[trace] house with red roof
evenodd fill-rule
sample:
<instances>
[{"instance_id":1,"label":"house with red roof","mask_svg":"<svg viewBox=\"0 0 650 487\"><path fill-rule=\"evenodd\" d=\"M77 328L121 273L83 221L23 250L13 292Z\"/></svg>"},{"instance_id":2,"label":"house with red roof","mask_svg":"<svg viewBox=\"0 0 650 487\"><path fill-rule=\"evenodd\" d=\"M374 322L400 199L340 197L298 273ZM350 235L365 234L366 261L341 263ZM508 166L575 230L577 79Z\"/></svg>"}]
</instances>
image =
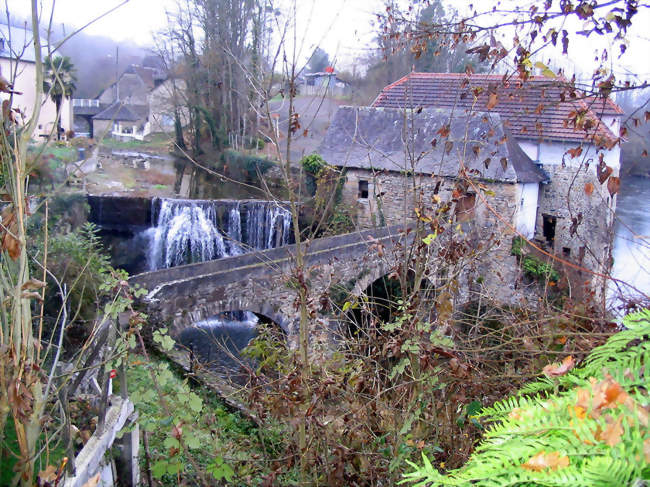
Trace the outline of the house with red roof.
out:
<instances>
[{"instance_id":1,"label":"house with red roof","mask_svg":"<svg viewBox=\"0 0 650 487\"><path fill-rule=\"evenodd\" d=\"M456 206L455 217L462 222L470 215L483 230L498 228L502 235L521 236L560 259L555 262L568 262L600 274L608 273L611 263L611 239L620 164L619 126L622 110L609 99L586 95L566 80L534 76L524 81L517 76L412 72L384 88L370 107L342 107L335 117L319 150L327 162L346 169L343 199L354 208L359 227L394 223L405 218L415 218L413 200L425 205L440 199L442 187ZM487 188L494 197L486 197L465 184L462 196L458 197L458 183L466 175ZM587 272L579 273L577 278L602 295L604 280ZM512 286L511 278L505 278L505 286ZM498 259L509 260L503 251Z\"/></svg>"}]
</instances>

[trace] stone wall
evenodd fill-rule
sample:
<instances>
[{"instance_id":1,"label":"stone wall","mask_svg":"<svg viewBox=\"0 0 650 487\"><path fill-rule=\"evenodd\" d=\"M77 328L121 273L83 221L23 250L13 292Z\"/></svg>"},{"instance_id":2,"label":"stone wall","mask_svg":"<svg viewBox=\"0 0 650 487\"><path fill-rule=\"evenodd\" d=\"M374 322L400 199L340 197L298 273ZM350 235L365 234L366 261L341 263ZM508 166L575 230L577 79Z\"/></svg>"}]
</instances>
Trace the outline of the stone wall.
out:
<instances>
[{"instance_id":1,"label":"stone wall","mask_svg":"<svg viewBox=\"0 0 650 487\"><path fill-rule=\"evenodd\" d=\"M594 163L589 164L544 166L551 177L551 183L541 187L537 217L535 238L549 251L568 261L599 273L608 273L610 268L610 255L613 235L612 231L613 219L616 203L616 196L610 196L606 183L601 185L597 178ZM589 288L593 290L599 299L603 297L604 290L604 279L583 272L583 281L589 281ZM552 226L553 217L555 221L554 239L550 238L548 226ZM614 170L613 176L618 176L618 170ZM544 223L547 219L547 228L546 233Z\"/></svg>"}]
</instances>

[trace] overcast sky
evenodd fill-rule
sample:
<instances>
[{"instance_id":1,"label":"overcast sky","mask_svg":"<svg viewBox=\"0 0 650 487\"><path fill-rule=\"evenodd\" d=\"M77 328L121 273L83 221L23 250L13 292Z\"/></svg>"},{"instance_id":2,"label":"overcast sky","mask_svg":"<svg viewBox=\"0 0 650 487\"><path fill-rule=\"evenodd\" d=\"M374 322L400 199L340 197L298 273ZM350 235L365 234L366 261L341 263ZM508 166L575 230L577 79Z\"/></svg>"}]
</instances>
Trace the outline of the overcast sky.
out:
<instances>
[{"instance_id":1,"label":"overcast sky","mask_svg":"<svg viewBox=\"0 0 650 487\"><path fill-rule=\"evenodd\" d=\"M382 0L298 0L298 37L304 36L302 60L309 56L315 47L319 45L338 61L337 66L349 68L356 57L367 52L375 36L371 23L383 4ZM166 9L174 9L175 0L130 0L127 4L98 21L87 29L88 33L106 36L122 41L129 40L143 46L152 45L152 34L166 24ZM650 34L647 29L650 24L650 10L642 9L634 20L632 31L627 36L629 43L628 52L621 61L610 55L617 65L615 69L618 76L627 71L638 73L642 80L650 78ZM79 27L119 4L121 0L55 0L54 21L63 23L69 27ZM593 35L588 38L573 36L570 52L571 59L562 59L560 49L544 52L544 58L554 58L557 64L565 66L570 73L576 68L588 74L593 70L594 56L606 46L598 36ZM26 0L7 0L10 13L27 17L30 13L30 2ZM445 2L463 10L471 0L455 0ZM53 0L40 0L44 12L49 12ZM522 0L502 0L502 5L522 5ZM513 36L511 31L503 30L499 33L506 41ZM580 30L580 24L571 20L570 30ZM618 53L618 46L609 46L611 53ZM478 1L474 5L487 7L488 2ZM286 4L290 0L275 0L279 4Z\"/></svg>"},{"instance_id":2,"label":"overcast sky","mask_svg":"<svg viewBox=\"0 0 650 487\"><path fill-rule=\"evenodd\" d=\"M363 52L374 36L370 23L382 3L382 0L334 0L320 1L300 0L298 4L298 31L306 34L304 48L307 57L317 45L321 45L332 57L340 59L346 64L350 64L357 55ZM176 0L130 0L129 2L87 28L88 33L110 37L120 41L131 41L143 46L151 45L153 34L166 25L166 10L173 10L176 4ZM54 21L65 24L69 28L81 26L121 3L119 0L55 0ZM31 13L29 0L8 0L10 14L26 17ZM52 0L39 0L48 16L52 5ZM48 17L41 22L45 24L49 21Z\"/></svg>"}]
</instances>

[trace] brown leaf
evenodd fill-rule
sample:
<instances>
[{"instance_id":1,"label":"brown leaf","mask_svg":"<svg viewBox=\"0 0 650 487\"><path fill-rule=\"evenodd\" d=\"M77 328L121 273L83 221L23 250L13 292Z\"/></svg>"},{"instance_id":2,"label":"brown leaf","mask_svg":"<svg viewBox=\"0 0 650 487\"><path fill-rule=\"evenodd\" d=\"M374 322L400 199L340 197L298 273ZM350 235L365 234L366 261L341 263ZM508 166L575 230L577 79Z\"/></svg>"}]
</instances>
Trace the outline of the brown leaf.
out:
<instances>
[{"instance_id":1,"label":"brown leaf","mask_svg":"<svg viewBox=\"0 0 650 487\"><path fill-rule=\"evenodd\" d=\"M21 286L21 290L34 290L42 288L46 286L46 283L37 279L32 278L27 281Z\"/></svg>"},{"instance_id":2,"label":"brown leaf","mask_svg":"<svg viewBox=\"0 0 650 487\"><path fill-rule=\"evenodd\" d=\"M604 442L609 446L612 447L619 443L622 436L624 432L621 424L623 418L619 417L615 423L610 417L610 421L604 431L599 432L595 435L597 440Z\"/></svg>"},{"instance_id":3,"label":"brown leaf","mask_svg":"<svg viewBox=\"0 0 650 487\"><path fill-rule=\"evenodd\" d=\"M86 482L82 487L95 487L99 485L100 477L100 473L97 473L97 474Z\"/></svg>"},{"instance_id":4,"label":"brown leaf","mask_svg":"<svg viewBox=\"0 0 650 487\"><path fill-rule=\"evenodd\" d=\"M561 364L549 364L543 368L543 373L549 377L555 377L565 375L569 371L575 366L575 362L572 356L569 355L563 360Z\"/></svg>"},{"instance_id":5,"label":"brown leaf","mask_svg":"<svg viewBox=\"0 0 650 487\"><path fill-rule=\"evenodd\" d=\"M597 167L597 174L600 184L603 184L609 177L612 174L613 170L610 166L607 166L602 160Z\"/></svg>"},{"instance_id":6,"label":"brown leaf","mask_svg":"<svg viewBox=\"0 0 650 487\"><path fill-rule=\"evenodd\" d=\"M490 93L488 100L488 102L486 106L488 110L492 109L497 105L498 101L498 97L496 93Z\"/></svg>"},{"instance_id":7,"label":"brown leaf","mask_svg":"<svg viewBox=\"0 0 650 487\"><path fill-rule=\"evenodd\" d=\"M588 182L587 184L586 182L584 189L585 193L587 196L591 196L593 193L594 189L594 185L590 182Z\"/></svg>"},{"instance_id":8,"label":"brown leaf","mask_svg":"<svg viewBox=\"0 0 650 487\"><path fill-rule=\"evenodd\" d=\"M445 125L441 127L436 133L442 137L448 137L448 136L450 132L450 127L449 125Z\"/></svg>"},{"instance_id":9,"label":"brown leaf","mask_svg":"<svg viewBox=\"0 0 650 487\"><path fill-rule=\"evenodd\" d=\"M446 141L445 144L445 153L448 154L450 153L454 145L452 141Z\"/></svg>"},{"instance_id":10,"label":"brown leaf","mask_svg":"<svg viewBox=\"0 0 650 487\"><path fill-rule=\"evenodd\" d=\"M538 472L548 469L555 470L562 468L568 467L569 463L569 458L566 456L560 456L559 451L547 453L542 451L531 458L525 463L521 465L522 468Z\"/></svg>"},{"instance_id":11,"label":"brown leaf","mask_svg":"<svg viewBox=\"0 0 650 487\"><path fill-rule=\"evenodd\" d=\"M620 179L619 177L611 176L608 181L607 186L607 188L611 196L613 196L618 193L618 192L620 188Z\"/></svg>"},{"instance_id":12,"label":"brown leaf","mask_svg":"<svg viewBox=\"0 0 650 487\"><path fill-rule=\"evenodd\" d=\"M52 465L48 465L44 470L39 472L38 477L41 482L55 482L57 475L57 468Z\"/></svg>"},{"instance_id":13,"label":"brown leaf","mask_svg":"<svg viewBox=\"0 0 650 487\"><path fill-rule=\"evenodd\" d=\"M567 152L570 156L571 158L575 158L581 155L583 151L582 147L580 146L579 146L572 149L568 149Z\"/></svg>"}]
</instances>

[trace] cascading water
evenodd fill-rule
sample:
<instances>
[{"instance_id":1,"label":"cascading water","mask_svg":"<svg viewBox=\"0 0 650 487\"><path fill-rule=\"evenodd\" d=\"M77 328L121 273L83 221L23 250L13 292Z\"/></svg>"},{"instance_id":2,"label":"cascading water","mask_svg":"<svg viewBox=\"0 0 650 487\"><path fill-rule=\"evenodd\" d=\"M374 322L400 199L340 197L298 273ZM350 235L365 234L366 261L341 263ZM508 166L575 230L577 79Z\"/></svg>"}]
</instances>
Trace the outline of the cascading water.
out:
<instances>
[{"instance_id":1,"label":"cascading water","mask_svg":"<svg viewBox=\"0 0 650 487\"><path fill-rule=\"evenodd\" d=\"M148 231L150 242L148 257L148 269L153 270L241 254L247 251L273 248L290 243L291 214L286 208L274 202L249 200L238 201L222 200L207 201L201 200L155 199L153 205L160 205L157 213L153 207L152 214L157 216L154 227ZM247 229L243 234L242 228Z\"/></svg>"}]
</instances>

